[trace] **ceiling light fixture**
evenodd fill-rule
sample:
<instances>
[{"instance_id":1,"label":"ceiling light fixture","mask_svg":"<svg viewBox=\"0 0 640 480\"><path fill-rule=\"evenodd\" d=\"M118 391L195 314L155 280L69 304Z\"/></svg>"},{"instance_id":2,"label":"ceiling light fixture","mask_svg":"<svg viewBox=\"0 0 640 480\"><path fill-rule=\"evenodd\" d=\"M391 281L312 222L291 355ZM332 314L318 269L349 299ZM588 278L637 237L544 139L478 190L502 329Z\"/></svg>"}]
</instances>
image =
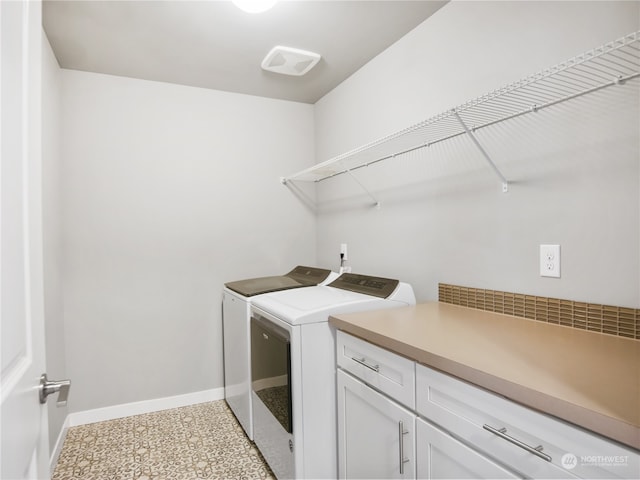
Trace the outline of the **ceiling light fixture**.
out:
<instances>
[{"instance_id":1,"label":"ceiling light fixture","mask_svg":"<svg viewBox=\"0 0 640 480\"><path fill-rule=\"evenodd\" d=\"M274 6L277 0L231 0L235 5L242 10L248 13L260 13L268 10Z\"/></svg>"}]
</instances>

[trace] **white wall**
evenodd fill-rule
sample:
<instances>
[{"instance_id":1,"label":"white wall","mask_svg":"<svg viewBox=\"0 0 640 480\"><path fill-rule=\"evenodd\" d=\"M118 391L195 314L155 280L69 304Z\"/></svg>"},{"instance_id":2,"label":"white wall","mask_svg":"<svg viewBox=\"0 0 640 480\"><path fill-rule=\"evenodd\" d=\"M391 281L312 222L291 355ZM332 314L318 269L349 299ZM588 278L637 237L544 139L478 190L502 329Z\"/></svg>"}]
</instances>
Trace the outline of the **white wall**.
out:
<instances>
[{"instance_id":1,"label":"white wall","mask_svg":"<svg viewBox=\"0 0 640 480\"><path fill-rule=\"evenodd\" d=\"M62 209L61 200L62 174L60 154L60 91L61 85L60 68L44 32L42 38L42 163L43 243L44 295L46 359L48 376L53 380L67 379L65 357L62 267ZM67 414L67 407L58 407L53 399L48 402L49 444L53 450Z\"/></svg>"},{"instance_id":2,"label":"white wall","mask_svg":"<svg viewBox=\"0 0 640 480\"><path fill-rule=\"evenodd\" d=\"M437 299L437 282L634 307L640 307L640 149L639 80L477 132L480 140L512 184L509 193L503 195L499 181L467 138L460 138L356 172L361 181L383 202L380 210L370 208L368 198L346 174L320 183L318 189L318 264L337 264L340 242L348 242L351 264L356 272L396 277L413 283L419 301ZM317 162L319 162L406 127L594 47L640 29L639 2L451 2L315 104ZM562 279L547 279L538 276L538 246L542 243L560 243L562 250Z\"/></svg>"},{"instance_id":3,"label":"white wall","mask_svg":"<svg viewBox=\"0 0 640 480\"><path fill-rule=\"evenodd\" d=\"M337 267L340 242L348 242L351 262L357 272L397 277L413 283L419 300L437 299L437 282L444 282L636 307L640 306L640 132L638 81L478 133L481 140L512 183L509 194L500 194L500 183L465 138L357 173L383 202L381 210L369 209L366 197L347 176L322 182L317 189L319 206L317 218L308 204L315 190L297 185L281 186L278 178L381 137L593 47L640 28L638 2L452 2L359 71L314 106L180 86L65 70L60 77L48 56L45 131L45 273L48 356L52 376L72 378L71 412L222 387L220 291L225 281L285 271L297 263ZM562 244L562 279L541 279L537 273L537 250L540 243ZM64 287L64 330L61 325L62 283ZM54 91L63 90L59 106Z\"/></svg>"},{"instance_id":4,"label":"white wall","mask_svg":"<svg viewBox=\"0 0 640 480\"><path fill-rule=\"evenodd\" d=\"M279 183L279 176L308 167L314 161L313 107L309 105L167 84L66 70L62 70L62 111L63 205L66 362L73 386L70 408L71 412L222 387L221 292L223 282L286 271L295 264L315 264L315 220L313 212L290 191Z\"/></svg>"}]
</instances>

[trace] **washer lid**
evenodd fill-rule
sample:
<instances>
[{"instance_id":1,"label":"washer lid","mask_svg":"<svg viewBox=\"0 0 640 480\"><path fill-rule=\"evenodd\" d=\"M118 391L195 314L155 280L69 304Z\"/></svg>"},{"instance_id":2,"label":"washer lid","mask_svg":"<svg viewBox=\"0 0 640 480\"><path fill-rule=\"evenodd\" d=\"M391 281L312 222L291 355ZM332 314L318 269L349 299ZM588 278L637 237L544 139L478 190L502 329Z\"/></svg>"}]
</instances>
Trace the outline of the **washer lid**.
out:
<instances>
[{"instance_id":1,"label":"washer lid","mask_svg":"<svg viewBox=\"0 0 640 480\"><path fill-rule=\"evenodd\" d=\"M313 286L308 288L277 292L269 295L261 296L252 301L252 307L292 325L300 325L323 322L327 322L329 315L397 307L415 304L415 297L411 285L394 280L354 274L343 273L338 279L343 279L342 282L335 281L326 285ZM391 294L387 295L386 290L395 287ZM361 293L366 290L375 292L377 294Z\"/></svg>"},{"instance_id":2,"label":"washer lid","mask_svg":"<svg viewBox=\"0 0 640 480\"><path fill-rule=\"evenodd\" d=\"M252 306L272 315L292 325L298 325L311 323L326 322L330 314L345 313L370 309L382 308L393 305L399 306L398 303L378 297L327 286L314 286L302 289L283 291L259 297L252 301Z\"/></svg>"},{"instance_id":3,"label":"washer lid","mask_svg":"<svg viewBox=\"0 0 640 480\"><path fill-rule=\"evenodd\" d=\"M330 270L303 266L296 266L293 270L284 275L277 276L261 277L236 281L225 283L226 287L235 292L246 297L250 297L255 295L283 290L291 289L308 286L313 286L323 282L328 277L331 272Z\"/></svg>"}]
</instances>

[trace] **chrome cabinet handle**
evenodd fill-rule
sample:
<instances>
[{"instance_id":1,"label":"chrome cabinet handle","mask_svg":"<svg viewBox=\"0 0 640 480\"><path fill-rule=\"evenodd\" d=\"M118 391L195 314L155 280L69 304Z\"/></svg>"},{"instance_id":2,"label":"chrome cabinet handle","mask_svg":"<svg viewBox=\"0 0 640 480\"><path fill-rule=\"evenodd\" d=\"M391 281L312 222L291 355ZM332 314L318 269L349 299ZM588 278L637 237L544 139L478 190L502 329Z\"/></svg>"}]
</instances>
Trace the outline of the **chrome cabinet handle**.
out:
<instances>
[{"instance_id":1,"label":"chrome cabinet handle","mask_svg":"<svg viewBox=\"0 0 640 480\"><path fill-rule=\"evenodd\" d=\"M46 374L41 374L39 389L39 400L41 404L46 403L48 395L58 392L57 406L66 406L69 392L71 384L71 380L49 381Z\"/></svg>"},{"instance_id":2,"label":"chrome cabinet handle","mask_svg":"<svg viewBox=\"0 0 640 480\"><path fill-rule=\"evenodd\" d=\"M404 456L404 443L403 439L404 435L410 433L404 429L403 421L399 421L399 434L398 432L399 438L399 472L402 476L404 473L404 464L409 462L410 460Z\"/></svg>"},{"instance_id":3,"label":"chrome cabinet handle","mask_svg":"<svg viewBox=\"0 0 640 480\"><path fill-rule=\"evenodd\" d=\"M379 366L378 364L374 365L371 365L365 362L365 357L363 357L359 359L355 357L351 357L351 359L360 364L376 372L379 372Z\"/></svg>"},{"instance_id":4,"label":"chrome cabinet handle","mask_svg":"<svg viewBox=\"0 0 640 480\"><path fill-rule=\"evenodd\" d=\"M533 447L507 434L507 429L504 427L497 429L487 424L483 424L483 428L505 440L535 455L549 462L552 462L552 457L544 453L543 452L543 445L538 445L537 447Z\"/></svg>"}]
</instances>

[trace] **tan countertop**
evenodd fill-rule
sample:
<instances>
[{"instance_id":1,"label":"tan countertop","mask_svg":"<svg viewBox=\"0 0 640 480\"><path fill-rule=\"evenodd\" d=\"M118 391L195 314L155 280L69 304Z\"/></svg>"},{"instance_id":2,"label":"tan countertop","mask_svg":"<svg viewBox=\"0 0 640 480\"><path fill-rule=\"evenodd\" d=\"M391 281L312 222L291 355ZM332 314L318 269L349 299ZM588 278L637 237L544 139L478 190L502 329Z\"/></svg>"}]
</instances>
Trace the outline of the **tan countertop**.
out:
<instances>
[{"instance_id":1,"label":"tan countertop","mask_svg":"<svg viewBox=\"0 0 640 480\"><path fill-rule=\"evenodd\" d=\"M431 302L403 308L331 316L329 322L337 328L426 365L450 374L507 397L517 402L568 421L640 450L640 341L635 340L437 302Z\"/></svg>"}]
</instances>

